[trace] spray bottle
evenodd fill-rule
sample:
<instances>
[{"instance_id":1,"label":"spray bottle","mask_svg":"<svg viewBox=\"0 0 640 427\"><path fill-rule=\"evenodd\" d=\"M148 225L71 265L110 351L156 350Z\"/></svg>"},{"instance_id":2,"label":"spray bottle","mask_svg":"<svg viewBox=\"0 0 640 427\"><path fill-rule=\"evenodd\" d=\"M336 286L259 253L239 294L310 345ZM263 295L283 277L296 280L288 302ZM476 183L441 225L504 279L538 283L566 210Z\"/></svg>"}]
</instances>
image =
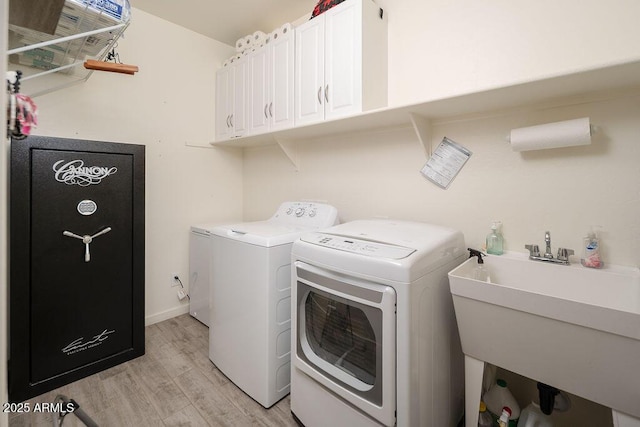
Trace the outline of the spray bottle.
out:
<instances>
[{"instance_id":1,"label":"spray bottle","mask_svg":"<svg viewBox=\"0 0 640 427\"><path fill-rule=\"evenodd\" d=\"M484 282L491 283L490 275L489 270L485 264L483 259L484 253L480 251L474 249L468 248L470 254L470 258L477 257L477 264L473 272L473 277L475 280L479 280Z\"/></svg>"}]
</instances>

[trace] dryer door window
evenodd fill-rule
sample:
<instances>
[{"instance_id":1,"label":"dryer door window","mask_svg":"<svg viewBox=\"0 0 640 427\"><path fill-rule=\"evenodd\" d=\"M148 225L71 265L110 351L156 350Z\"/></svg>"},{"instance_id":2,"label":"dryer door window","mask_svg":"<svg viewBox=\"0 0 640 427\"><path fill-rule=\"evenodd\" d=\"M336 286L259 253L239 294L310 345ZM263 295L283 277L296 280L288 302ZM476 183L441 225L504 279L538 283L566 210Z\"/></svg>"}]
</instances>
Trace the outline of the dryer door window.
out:
<instances>
[{"instance_id":1,"label":"dryer door window","mask_svg":"<svg viewBox=\"0 0 640 427\"><path fill-rule=\"evenodd\" d=\"M348 390L350 396L357 396L356 402L365 402L392 414L395 403L395 339L396 315L395 310L396 294L392 287L351 277L343 277L298 261L296 265L297 278L296 282L296 356L306 366L305 372L327 387Z\"/></svg>"},{"instance_id":2,"label":"dryer door window","mask_svg":"<svg viewBox=\"0 0 640 427\"><path fill-rule=\"evenodd\" d=\"M381 346L376 337L372 324L380 324L382 317L382 310L367 310L352 303L342 302L336 298L311 290L307 295L305 303L305 335L313 353L325 361L348 374L358 381L371 387L375 384L377 373L376 367Z\"/></svg>"}]
</instances>

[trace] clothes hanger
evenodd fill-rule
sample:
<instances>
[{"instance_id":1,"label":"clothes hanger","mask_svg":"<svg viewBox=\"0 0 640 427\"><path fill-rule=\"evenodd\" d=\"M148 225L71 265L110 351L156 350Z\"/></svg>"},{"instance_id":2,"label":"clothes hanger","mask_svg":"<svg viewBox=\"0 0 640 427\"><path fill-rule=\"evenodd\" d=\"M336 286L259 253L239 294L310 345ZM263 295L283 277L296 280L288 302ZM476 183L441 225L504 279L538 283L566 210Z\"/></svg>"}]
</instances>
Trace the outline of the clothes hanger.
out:
<instances>
[{"instance_id":1,"label":"clothes hanger","mask_svg":"<svg viewBox=\"0 0 640 427\"><path fill-rule=\"evenodd\" d=\"M135 65L122 64L119 60L119 56L116 52L115 47L107 54L106 61L104 61L89 59L84 62L84 67L87 69L114 72L127 74L132 75L139 71L139 67ZM115 62L107 62L112 60Z\"/></svg>"}]
</instances>

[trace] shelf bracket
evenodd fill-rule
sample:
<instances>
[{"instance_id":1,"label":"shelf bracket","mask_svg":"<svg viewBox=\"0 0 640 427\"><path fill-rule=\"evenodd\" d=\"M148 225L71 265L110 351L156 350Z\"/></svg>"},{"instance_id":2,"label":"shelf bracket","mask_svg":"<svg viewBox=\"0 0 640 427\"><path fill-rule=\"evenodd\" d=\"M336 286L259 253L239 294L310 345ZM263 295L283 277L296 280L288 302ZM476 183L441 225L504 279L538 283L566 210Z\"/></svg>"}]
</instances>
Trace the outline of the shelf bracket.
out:
<instances>
[{"instance_id":1,"label":"shelf bracket","mask_svg":"<svg viewBox=\"0 0 640 427\"><path fill-rule=\"evenodd\" d=\"M299 159L297 150L295 149L296 145L292 140L281 139L274 135L274 139L280 148L287 157L294 167L296 172L300 171L299 170Z\"/></svg>"},{"instance_id":2,"label":"shelf bracket","mask_svg":"<svg viewBox=\"0 0 640 427\"><path fill-rule=\"evenodd\" d=\"M409 113L409 117L416 135L423 150L427 159L431 157L432 153L432 141L431 123L429 119L425 117L415 113Z\"/></svg>"}]
</instances>

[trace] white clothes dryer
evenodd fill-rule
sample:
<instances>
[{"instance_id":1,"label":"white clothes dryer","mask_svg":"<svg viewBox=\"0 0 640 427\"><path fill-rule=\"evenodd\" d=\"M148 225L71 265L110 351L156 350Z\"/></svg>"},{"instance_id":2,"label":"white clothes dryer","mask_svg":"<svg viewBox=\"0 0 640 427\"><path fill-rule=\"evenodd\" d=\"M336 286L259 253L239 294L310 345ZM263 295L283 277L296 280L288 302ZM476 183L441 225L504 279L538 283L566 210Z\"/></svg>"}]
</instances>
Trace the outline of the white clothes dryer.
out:
<instances>
[{"instance_id":1,"label":"white clothes dryer","mask_svg":"<svg viewBox=\"0 0 640 427\"><path fill-rule=\"evenodd\" d=\"M463 358L449 289L447 272L465 260L467 256L462 233L448 228L416 222L381 220L360 220L346 223L317 232L307 233L294 243L292 250L292 348L291 412L305 427L332 426L368 427L373 426L455 426L462 417L464 405L464 385Z\"/></svg>"},{"instance_id":2,"label":"white clothes dryer","mask_svg":"<svg viewBox=\"0 0 640 427\"><path fill-rule=\"evenodd\" d=\"M291 299L291 245L303 233L321 229L337 224L337 210L328 204L300 202L284 202L269 220L219 226L212 229L213 259L211 274L209 357L221 372L252 398L267 409L289 393L290 387Z\"/></svg>"}]
</instances>

